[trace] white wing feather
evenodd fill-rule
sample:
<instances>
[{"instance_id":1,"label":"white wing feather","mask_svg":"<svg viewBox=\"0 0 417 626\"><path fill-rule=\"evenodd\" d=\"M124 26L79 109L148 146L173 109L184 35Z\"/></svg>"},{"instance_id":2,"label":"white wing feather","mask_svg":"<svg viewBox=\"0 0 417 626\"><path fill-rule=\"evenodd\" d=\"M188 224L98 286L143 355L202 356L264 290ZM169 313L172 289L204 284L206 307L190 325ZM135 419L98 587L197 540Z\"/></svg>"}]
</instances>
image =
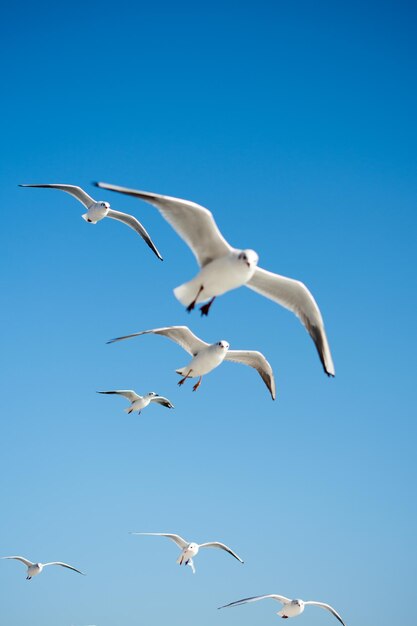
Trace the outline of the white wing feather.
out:
<instances>
[{"instance_id":1,"label":"white wing feather","mask_svg":"<svg viewBox=\"0 0 417 626\"><path fill-rule=\"evenodd\" d=\"M314 342L325 371L330 376L335 376L335 371L322 317L319 309L311 293L302 282L281 276L257 267L254 274L246 286L266 297L276 302L295 313L299 318L308 331Z\"/></svg>"},{"instance_id":2,"label":"white wing feather","mask_svg":"<svg viewBox=\"0 0 417 626\"><path fill-rule=\"evenodd\" d=\"M229 350L226 355L225 360L241 363L250 366L257 370L270 392L273 400L276 398L276 386L273 371L271 366L262 353L255 351Z\"/></svg>"},{"instance_id":3,"label":"white wing feather","mask_svg":"<svg viewBox=\"0 0 417 626\"><path fill-rule=\"evenodd\" d=\"M90 196L81 188L77 186L64 184L22 184L18 186L24 187L45 188L52 188L64 191L64 192L68 193L74 197L79 201L87 208L88 208L97 202Z\"/></svg>"},{"instance_id":4,"label":"white wing feather","mask_svg":"<svg viewBox=\"0 0 417 626\"><path fill-rule=\"evenodd\" d=\"M211 212L207 209L193 202L173 197L123 187L106 183L100 182L95 184L101 188L114 191L141 199L155 206L166 220L191 249L200 265L204 266L214 259L226 255L233 249L224 238L218 228Z\"/></svg>"},{"instance_id":5,"label":"white wing feather","mask_svg":"<svg viewBox=\"0 0 417 626\"><path fill-rule=\"evenodd\" d=\"M203 348L210 345L195 336L187 326L173 326L171 327L166 327L143 331L129 335L116 338L109 341L106 343L111 343L146 334L159 334L167 337L178 344L187 352L193 356Z\"/></svg>"}]
</instances>

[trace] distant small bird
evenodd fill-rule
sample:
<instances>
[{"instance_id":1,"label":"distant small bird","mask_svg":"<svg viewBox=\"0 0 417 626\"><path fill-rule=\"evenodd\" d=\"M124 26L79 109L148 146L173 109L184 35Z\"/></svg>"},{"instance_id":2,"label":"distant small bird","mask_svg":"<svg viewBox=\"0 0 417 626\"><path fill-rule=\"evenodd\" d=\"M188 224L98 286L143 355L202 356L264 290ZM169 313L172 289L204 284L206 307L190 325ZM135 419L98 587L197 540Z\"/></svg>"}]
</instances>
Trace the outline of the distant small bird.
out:
<instances>
[{"instance_id":1,"label":"distant small bird","mask_svg":"<svg viewBox=\"0 0 417 626\"><path fill-rule=\"evenodd\" d=\"M271 594L267 595L258 596L247 598L219 607L219 609L235 606L268 598L275 600L283 604L283 608L276 614L283 618L295 617L303 613L306 605L313 605L321 607L332 613L339 621L344 626L346 626L339 614L329 605L324 603L313 601L304 601L300 599L296 599L292 600L283 596L275 594Z\"/></svg>"},{"instance_id":2,"label":"distant small bird","mask_svg":"<svg viewBox=\"0 0 417 626\"><path fill-rule=\"evenodd\" d=\"M200 548L209 547L221 549L231 554L234 558L243 563L243 561L239 556L223 543L217 542L210 542L199 544L193 542L189 542L177 534L161 533L149 533L133 532L129 534L137 535L158 536L167 537L176 543L181 550L181 552L177 560L178 565L188 565L195 574L195 568L193 559L199 552Z\"/></svg>"},{"instance_id":3,"label":"distant small bird","mask_svg":"<svg viewBox=\"0 0 417 626\"><path fill-rule=\"evenodd\" d=\"M134 411L138 411L138 414L153 401L170 409L174 408L173 404L166 398L161 396L154 392L150 392L143 396L138 395L135 391L129 390L116 390L114 391L99 391L96 393L105 394L114 394L126 397L131 403L130 407L123 410L129 414Z\"/></svg>"},{"instance_id":4,"label":"distant small bird","mask_svg":"<svg viewBox=\"0 0 417 626\"><path fill-rule=\"evenodd\" d=\"M23 563L27 568L27 574L26 579L29 580L35 576L41 573L44 567L49 566L56 565L64 567L74 571L82 575L86 575L84 573L77 569L65 563L61 562L38 563L33 563L27 559L20 556L7 556L5 557L0 557L2 559L12 559L17 560Z\"/></svg>"},{"instance_id":5,"label":"distant small bird","mask_svg":"<svg viewBox=\"0 0 417 626\"><path fill-rule=\"evenodd\" d=\"M223 340L213 344L209 344L196 337L187 326L173 326L143 331L116 338L106 342L111 343L146 334L157 334L165 336L178 344L193 357L188 365L175 371L183 377L177 384L181 386L188 378L200 377L198 381L193 387L193 391L197 390L201 383L203 376L217 367L225 360L237 362L250 366L257 370L270 392L273 400L275 400L276 394L274 375L270 364L260 352L255 351L229 350L229 343Z\"/></svg>"},{"instance_id":6,"label":"distant small bird","mask_svg":"<svg viewBox=\"0 0 417 626\"><path fill-rule=\"evenodd\" d=\"M64 184L22 184L18 186L25 187L52 188L61 190L71 195L81 202L88 210L82 216L85 221L95 224L104 218L107 217L123 222L137 232L144 240L159 259L163 260L159 252L148 233L141 223L133 216L118 211L112 210L108 202L96 201L81 188L77 186Z\"/></svg>"},{"instance_id":7,"label":"distant small bird","mask_svg":"<svg viewBox=\"0 0 417 626\"><path fill-rule=\"evenodd\" d=\"M155 206L177 233L191 249L201 269L192 280L174 289L175 297L191 312L197 303L208 301L200 310L202 315L207 315L215 298L231 290L244 285L290 310L297 315L309 333L314 342L324 369L329 376L335 376L335 371L321 313L311 293L303 283L265 270L258 267L258 254L250 249L235 249L225 240L209 210L191 201L99 182L94 184L98 187L139 198Z\"/></svg>"}]
</instances>

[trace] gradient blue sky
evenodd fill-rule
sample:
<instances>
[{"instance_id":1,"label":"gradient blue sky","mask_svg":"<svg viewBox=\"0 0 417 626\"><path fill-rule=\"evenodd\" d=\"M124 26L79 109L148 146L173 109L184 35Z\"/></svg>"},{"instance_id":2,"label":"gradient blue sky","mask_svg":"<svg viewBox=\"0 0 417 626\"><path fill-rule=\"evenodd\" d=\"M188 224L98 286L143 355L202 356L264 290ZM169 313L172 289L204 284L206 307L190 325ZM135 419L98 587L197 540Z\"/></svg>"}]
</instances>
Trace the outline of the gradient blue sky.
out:
<instances>
[{"instance_id":1,"label":"gradient blue sky","mask_svg":"<svg viewBox=\"0 0 417 626\"><path fill-rule=\"evenodd\" d=\"M22 564L0 561L0 623L9 626L121 626L154 625L245 626L277 623L276 605L267 602L217 613L216 606L250 595L275 593L330 602L351 626L413 624L416 570L415 411L417 138L416 9L412 2L294 2L133 3L24 3L4 9L0 41L3 62L1 201L2 205L2 361L0 554L22 554L33 560L64 560L88 572L86 578L54 567L27 584ZM96 179L192 199L212 209L220 228L233 245L257 249L262 267L305 281L323 311L337 371L335 380L326 379L309 337L293 315L245 288L217 300L208 319L184 313L171 290L196 272L194 257L152 206L90 187ZM104 341L117 335L165 325L186 323L207 341L227 339L233 348L261 349L274 367L279 395L275 404L254 371L228 363L205 378L196 395L189 384L178 390L174 369L187 363L185 353L165 339L151 336L109 346ZM118 209L134 213L146 226L166 259L161 264L133 232L109 219L92 227L81 220L82 206L61 192L17 188L18 183L76 183ZM177 548L167 540L129 536L129 530L177 532L194 541L223 540L245 558L244 566L218 551L207 551L196 559L197 575L176 566ZM94 394L105 387L157 391L175 402L175 412L154 405L139 417L123 414L124 400ZM330 615L311 607L300 619L309 626L337 623Z\"/></svg>"}]
</instances>

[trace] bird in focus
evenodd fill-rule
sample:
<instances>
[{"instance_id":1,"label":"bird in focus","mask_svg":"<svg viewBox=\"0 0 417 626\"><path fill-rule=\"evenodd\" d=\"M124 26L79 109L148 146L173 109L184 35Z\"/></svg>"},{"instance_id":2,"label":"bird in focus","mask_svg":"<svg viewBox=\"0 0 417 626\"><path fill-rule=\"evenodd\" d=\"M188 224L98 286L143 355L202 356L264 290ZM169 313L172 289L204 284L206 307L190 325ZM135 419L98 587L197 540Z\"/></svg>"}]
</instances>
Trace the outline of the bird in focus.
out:
<instances>
[{"instance_id":1,"label":"bird in focus","mask_svg":"<svg viewBox=\"0 0 417 626\"><path fill-rule=\"evenodd\" d=\"M209 547L223 550L231 554L234 558L243 563L243 561L237 554L224 544L220 542L208 542L200 544L193 542L189 542L177 534L163 533L154 533L132 532L133 535L156 536L160 536L168 538L174 542L181 550L181 552L176 562L180 565L188 565L195 574L195 568L193 559L198 553L201 548Z\"/></svg>"},{"instance_id":2,"label":"bird in focus","mask_svg":"<svg viewBox=\"0 0 417 626\"><path fill-rule=\"evenodd\" d=\"M160 404L170 409L174 408L173 404L166 398L154 392L150 392L143 396L138 395L134 390L115 390L113 391L98 391L99 394L116 394L127 398L130 401L131 405L123 410L129 414L137 411L139 415L143 409L153 402Z\"/></svg>"},{"instance_id":3,"label":"bird in focus","mask_svg":"<svg viewBox=\"0 0 417 626\"><path fill-rule=\"evenodd\" d=\"M163 261L162 257L145 228L136 218L128 214L113 210L108 202L100 201L95 200L81 188L77 186L64 184L21 184L20 187L49 188L61 190L73 196L87 208L87 212L82 215L82 218L89 223L95 224L106 217L114 219L122 222L137 232L143 239L159 259Z\"/></svg>"},{"instance_id":4,"label":"bird in focus","mask_svg":"<svg viewBox=\"0 0 417 626\"><path fill-rule=\"evenodd\" d=\"M27 568L27 574L26 579L29 580L34 577L40 574L45 567L50 566L61 566L67 568L76 572L82 575L86 575L84 573L72 566L62 562L50 562L48 563L32 562L25 558L20 556L7 556L5 557L0 557L2 559L12 559L17 560L23 563Z\"/></svg>"},{"instance_id":5,"label":"bird in focus","mask_svg":"<svg viewBox=\"0 0 417 626\"><path fill-rule=\"evenodd\" d=\"M219 608L226 608L265 599L272 599L283 604L283 608L276 614L285 619L297 616L304 612L305 606L310 605L318 606L327 610L334 615L343 626L345 626L345 624L340 616L333 607L325 603L314 601L304 601L300 599L292 599L276 594L268 594L270 595L255 596L230 603Z\"/></svg>"},{"instance_id":6,"label":"bird in focus","mask_svg":"<svg viewBox=\"0 0 417 626\"><path fill-rule=\"evenodd\" d=\"M193 387L193 391L197 390L201 383L203 375L207 374L220 365L224 360L237 362L251 367L257 370L270 392L273 400L275 400L276 394L275 380L271 366L264 356L259 351L241 350L229 350L229 342L222 340L211 345L200 339L186 326L173 326L143 331L113 339L106 343L111 343L147 334L157 334L165 336L178 344L194 358L185 366L175 371L182 377L178 384L183 385L187 379L198 377L198 381Z\"/></svg>"}]
</instances>

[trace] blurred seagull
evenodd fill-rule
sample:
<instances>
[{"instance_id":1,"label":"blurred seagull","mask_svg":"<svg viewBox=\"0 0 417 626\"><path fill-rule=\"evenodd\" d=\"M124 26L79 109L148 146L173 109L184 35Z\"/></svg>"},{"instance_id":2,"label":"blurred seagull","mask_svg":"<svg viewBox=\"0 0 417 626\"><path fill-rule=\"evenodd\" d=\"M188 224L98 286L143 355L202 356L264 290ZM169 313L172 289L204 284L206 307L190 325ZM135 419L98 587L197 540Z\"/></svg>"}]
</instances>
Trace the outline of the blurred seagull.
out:
<instances>
[{"instance_id":1,"label":"blurred seagull","mask_svg":"<svg viewBox=\"0 0 417 626\"><path fill-rule=\"evenodd\" d=\"M324 603L313 601L304 601L300 599L296 599L292 600L283 596L275 594L271 594L269 595L255 596L230 603L219 608L225 608L265 599L270 598L283 604L283 608L276 614L283 618L295 617L303 613L306 605L313 605L321 607L332 613L339 621L344 626L346 626L339 614L329 605Z\"/></svg>"},{"instance_id":2,"label":"blurred seagull","mask_svg":"<svg viewBox=\"0 0 417 626\"><path fill-rule=\"evenodd\" d=\"M199 552L200 548L209 547L221 549L227 552L243 564L243 560L239 556L223 543L217 542L209 542L201 544L198 544L194 542L189 542L177 534L159 533L149 533L133 532L129 534L137 535L158 536L166 537L172 540L182 550L177 560L178 565L189 565L195 574L195 569L193 559Z\"/></svg>"},{"instance_id":3,"label":"blurred seagull","mask_svg":"<svg viewBox=\"0 0 417 626\"><path fill-rule=\"evenodd\" d=\"M87 194L84 190L77 186L64 184L39 184L35 185L25 184L18 185L24 187L52 188L61 190L71 195L81 202L88 210L82 216L85 221L95 224L104 218L107 217L123 222L137 232L144 240L159 259L163 260L158 250L143 225L133 216L117 211L111 209L109 202L96 201Z\"/></svg>"},{"instance_id":4,"label":"blurred seagull","mask_svg":"<svg viewBox=\"0 0 417 626\"><path fill-rule=\"evenodd\" d=\"M134 411L138 411L138 414L152 402L155 402L171 409L175 407L172 404L167 398L160 396L154 392L150 392L143 396L138 395L135 391L129 390L116 390L114 391L99 391L96 393L105 394L114 394L126 397L131 403L130 407L124 409L126 413L130 414Z\"/></svg>"},{"instance_id":5,"label":"blurred seagull","mask_svg":"<svg viewBox=\"0 0 417 626\"><path fill-rule=\"evenodd\" d=\"M274 375L270 364L260 352L255 351L229 350L229 343L223 340L213 344L209 344L196 337L187 326L173 326L137 332L133 334L116 338L106 342L111 343L146 334L157 334L165 336L178 344L193 357L187 366L177 369L176 372L183 377L177 384L181 386L189 378L199 377L198 381L193 387L193 391L197 390L201 383L202 377L220 365L224 360L238 362L252 367L257 370L270 392L273 400L275 400L276 394Z\"/></svg>"},{"instance_id":6,"label":"blurred seagull","mask_svg":"<svg viewBox=\"0 0 417 626\"><path fill-rule=\"evenodd\" d=\"M190 312L198 302L209 302L200 308L202 315L207 315L215 298L228 291L244 285L279 304L295 313L307 329L315 344L325 372L330 376L335 376L335 371L321 313L311 293L303 283L265 270L258 267L258 255L255 251L232 248L221 234L210 211L194 202L99 182L96 186L139 198L155 206L177 233L188 245L194 254L201 269L192 280L174 289L175 296Z\"/></svg>"},{"instance_id":7,"label":"blurred seagull","mask_svg":"<svg viewBox=\"0 0 417 626\"><path fill-rule=\"evenodd\" d=\"M65 563L61 562L38 563L34 563L20 556L8 556L4 557L0 557L2 559L12 559L17 560L23 563L27 568L27 575L26 579L29 580L35 576L41 573L44 567L49 566L56 565L64 567L74 571L82 575L86 575L84 573L77 569Z\"/></svg>"}]
</instances>

